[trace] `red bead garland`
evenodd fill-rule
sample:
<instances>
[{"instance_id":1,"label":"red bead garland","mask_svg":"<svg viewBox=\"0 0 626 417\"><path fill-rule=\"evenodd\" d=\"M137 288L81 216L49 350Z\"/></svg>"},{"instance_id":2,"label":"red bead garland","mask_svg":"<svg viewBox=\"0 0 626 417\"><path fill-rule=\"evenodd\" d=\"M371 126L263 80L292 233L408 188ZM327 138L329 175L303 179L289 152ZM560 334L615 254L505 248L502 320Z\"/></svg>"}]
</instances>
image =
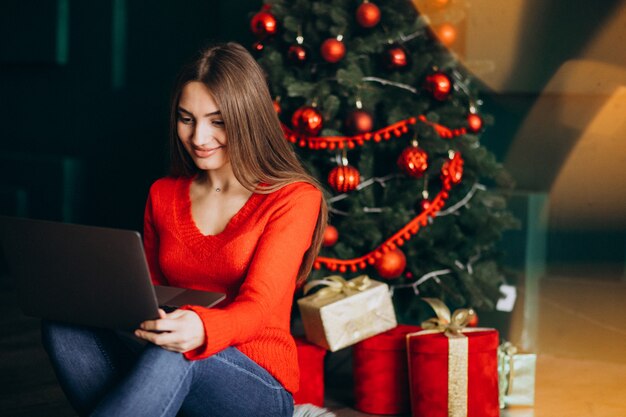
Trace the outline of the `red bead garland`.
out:
<instances>
[{"instance_id":1,"label":"red bead garland","mask_svg":"<svg viewBox=\"0 0 626 417\"><path fill-rule=\"evenodd\" d=\"M408 126L415 124L419 121L432 127L441 138L446 139L451 139L467 133L467 128L463 127L452 129L430 121L423 115L415 117L411 117L375 131L359 134L352 136L332 136L318 137L295 131L283 124L282 127L287 140L302 147L307 147L313 150L331 150L348 148L352 149L358 146L363 146L365 142L372 140L379 143L382 139L389 140L392 136L399 137L405 134L409 131Z\"/></svg>"}]
</instances>

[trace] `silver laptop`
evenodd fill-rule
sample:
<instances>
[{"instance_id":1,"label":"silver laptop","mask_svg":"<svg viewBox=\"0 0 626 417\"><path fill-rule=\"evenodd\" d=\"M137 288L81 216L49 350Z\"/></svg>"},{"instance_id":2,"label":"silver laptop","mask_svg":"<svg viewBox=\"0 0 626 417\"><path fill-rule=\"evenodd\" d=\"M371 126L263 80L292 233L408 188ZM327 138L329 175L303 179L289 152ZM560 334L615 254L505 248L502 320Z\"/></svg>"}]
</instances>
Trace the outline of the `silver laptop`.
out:
<instances>
[{"instance_id":1,"label":"silver laptop","mask_svg":"<svg viewBox=\"0 0 626 417\"><path fill-rule=\"evenodd\" d=\"M135 231L96 227L0 216L0 243L5 256L9 274L16 282L19 304L24 314L47 319L121 330L134 330L142 321L157 318L159 305L171 309L186 304L211 307L226 297L223 293L218 293L152 285L140 235Z\"/></svg>"}]
</instances>

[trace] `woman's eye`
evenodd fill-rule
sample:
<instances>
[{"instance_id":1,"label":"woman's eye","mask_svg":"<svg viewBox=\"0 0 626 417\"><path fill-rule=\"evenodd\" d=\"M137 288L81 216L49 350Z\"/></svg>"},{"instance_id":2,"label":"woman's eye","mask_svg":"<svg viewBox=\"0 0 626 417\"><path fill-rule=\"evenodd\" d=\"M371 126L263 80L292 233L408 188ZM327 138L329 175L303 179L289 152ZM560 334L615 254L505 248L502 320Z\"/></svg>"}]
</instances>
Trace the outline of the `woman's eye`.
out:
<instances>
[{"instance_id":1,"label":"woman's eye","mask_svg":"<svg viewBox=\"0 0 626 417\"><path fill-rule=\"evenodd\" d=\"M188 125L193 123L193 119L190 117L188 117L180 115L179 114L178 118L181 123L186 124Z\"/></svg>"},{"instance_id":2,"label":"woman's eye","mask_svg":"<svg viewBox=\"0 0 626 417\"><path fill-rule=\"evenodd\" d=\"M212 123L217 126L222 127L224 126L224 122L221 120L213 120Z\"/></svg>"}]
</instances>

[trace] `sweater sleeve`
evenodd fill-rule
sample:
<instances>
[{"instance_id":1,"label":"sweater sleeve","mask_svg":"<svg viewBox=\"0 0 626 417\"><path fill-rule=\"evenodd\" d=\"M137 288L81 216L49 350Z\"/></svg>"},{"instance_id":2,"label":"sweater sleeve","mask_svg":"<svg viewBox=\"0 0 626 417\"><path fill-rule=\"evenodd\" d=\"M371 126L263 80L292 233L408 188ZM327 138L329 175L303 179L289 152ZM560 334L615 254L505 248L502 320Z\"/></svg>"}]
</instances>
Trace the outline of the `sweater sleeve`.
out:
<instances>
[{"instance_id":1,"label":"sweater sleeve","mask_svg":"<svg viewBox=\"0 0 626 417\"><path fill-rule=\"evenodd\" d=\"M204 345L184 353L185 357L192 360L205 358L225 348L251 340L263 327L264 320L284 297L287 291L294 291L296 278L305 252L310 247L319 212L321 201L321 192L308 184L303 190L285 198L277 199L277 207L260 237L245 279L237 295L231 304L223 308L206 308L198 306L184 306L183 308L195 311L203 321L206 337Z\"/></svg>"},{"instance_id":2,"label":"sweater sleeve","mask_svg":"<svg viewBox=\"0 0 626 417\"><path fill-rule=\"evenodd\" d=\"M144 249L152 281L154 285L166 285L166 280L159 266L158 256L159 248L159 238L156 230L153 206L155 204L154 201L157 197L156 194L155 185L153 185L150 190L145 209L144 216L144 228L143 239Z\"/></svg>"}]
</instances>

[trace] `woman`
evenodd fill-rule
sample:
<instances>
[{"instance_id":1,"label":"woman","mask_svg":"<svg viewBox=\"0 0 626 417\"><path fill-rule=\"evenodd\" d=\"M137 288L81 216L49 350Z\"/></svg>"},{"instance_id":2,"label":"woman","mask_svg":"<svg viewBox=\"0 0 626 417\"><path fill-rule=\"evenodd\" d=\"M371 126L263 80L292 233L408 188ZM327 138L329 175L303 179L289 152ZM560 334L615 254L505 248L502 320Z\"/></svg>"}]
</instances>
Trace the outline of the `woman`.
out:
<instances>
[{"instance_id":1,"label":"woman","mask_svg":"<svg viewBox=\"0 0 626 417\"><path fill-rule=\"evenodd\" d=\"M290 416L294 410L291 394L298 389L299 376L295 344L288 328L295 285L308 275L320 246L327 218L326 207L317 182L304 171L283 135L261 68L242 46L232 43L207 48L195 62L182 70L174 90L171 109L171 176L156 181L151 188L145 211L144 242L153 283L227 293L227 299L215 308L188 305L169 313L160 310L160 318L142 323L134 336L151 343L135 354L110 331L48 322L43 328L43 340L60 382L70 401L81 414L112 416L174 416L180 410L187 416Z\"/></svg>"}]
</instances>

